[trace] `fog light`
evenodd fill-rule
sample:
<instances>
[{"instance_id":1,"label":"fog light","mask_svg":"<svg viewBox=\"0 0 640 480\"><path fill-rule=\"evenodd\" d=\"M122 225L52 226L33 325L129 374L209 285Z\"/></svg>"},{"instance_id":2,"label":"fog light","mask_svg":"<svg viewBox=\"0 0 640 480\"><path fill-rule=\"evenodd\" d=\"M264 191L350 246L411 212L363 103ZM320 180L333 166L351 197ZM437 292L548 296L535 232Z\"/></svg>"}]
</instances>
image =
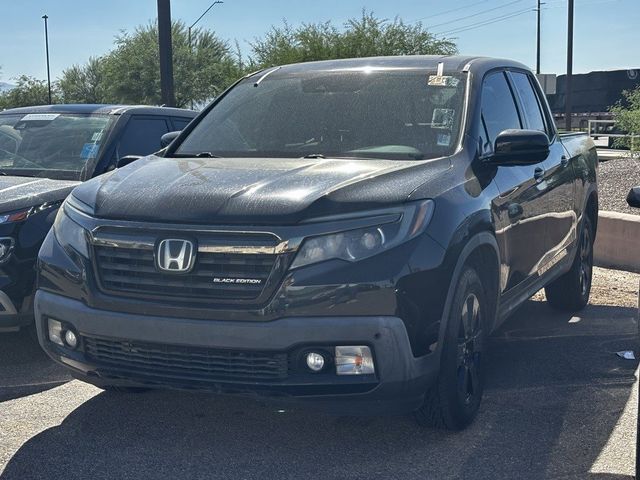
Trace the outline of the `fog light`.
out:
<instances>
[{"instance_id":1,"label":"fog light","mask_svg":"<svg viewBox=\"0 0 640 480\"><path fill-rule=\"evenodd\" d=\"M323 355L313 352L309 352L306 357L306 362L309 369L315 372L319 372L324 367L325 361Z\"/></svg>"},{"instance_id":2,"label":"fog light","mask_svg":"<svg viewBox=\"0 0 640 480\"><path fill-rule=\"evenodd\" d=\"M64 335L64 340L67 346L73 349L77 347L78 343L78 339L75 333L71 330L67 330Z\"/></svg>"},{"instance_id":3,"label":"fog light","mask_svg":"<svg viewBox=\"0 0 640 480\"><path fill-rule=\"evenodd\" d=\"M366 346L340 346L335 348L336 375L358 375L371 374L375 373L374 364L370 348Z\"/></svg>"},{"instance_id":4,"label":"fog light","mask_svg":"<svg viewBox=\"0 0 640 480\"><path fill-rule=\"evenodd\" d=\"M48 332L49 340L57 345L64 346L64 343L62 339L63 334L62 333L62 326L61 322L52 319L48 319Z\"/></svg>"}]
</instances>

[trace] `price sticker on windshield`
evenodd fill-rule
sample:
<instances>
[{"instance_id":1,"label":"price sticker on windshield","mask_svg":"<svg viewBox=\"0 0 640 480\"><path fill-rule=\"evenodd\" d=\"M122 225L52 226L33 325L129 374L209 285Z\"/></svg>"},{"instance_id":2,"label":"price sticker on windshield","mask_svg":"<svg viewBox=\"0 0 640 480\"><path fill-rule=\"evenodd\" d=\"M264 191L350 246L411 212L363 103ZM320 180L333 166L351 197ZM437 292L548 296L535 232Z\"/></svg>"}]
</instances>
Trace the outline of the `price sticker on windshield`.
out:
<instances>
[{"instance_id":1,"label":"price sticker on windshield","mask_svg":"<svg viewBox=\"0 0 640 480\"><path fill-rule=\"evenodd\" d=\"M456 87L459 83L460 80L457 78L452 76L436 75L430 75L428 81L428 86L451 87Z\"/></svg>"}]
</instances>

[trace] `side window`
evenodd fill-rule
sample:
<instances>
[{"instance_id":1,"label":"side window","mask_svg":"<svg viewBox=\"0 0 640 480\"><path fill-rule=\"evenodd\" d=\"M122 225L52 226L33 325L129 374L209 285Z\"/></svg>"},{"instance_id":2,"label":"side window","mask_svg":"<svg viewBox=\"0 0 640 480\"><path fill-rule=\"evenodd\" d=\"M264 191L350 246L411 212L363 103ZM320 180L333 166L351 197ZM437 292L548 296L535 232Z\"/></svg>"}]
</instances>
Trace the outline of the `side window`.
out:
<instances>
[{"instance_id":1,"label":"side window","mask_svg":"<svg viewBox=\"0 0 640 480\"><path fill-rule=\"evenodd\" d=\"M192 120L191 118L177 117L172 117L173 129L175 131L180 131L184 129L190 122Z\"/></svg>"},{"instance_id":2,"label":"side window","mask_svg":"<svg viewBox=\"0 0 640 480\"><path fill-rule=\"evenodd\" d=\"M533 87L529 76L523 73L511 72L514 87L518 93L523 112L523 116L527 124L530 129L542 131L548 133L541 107L537 94Z\"/></svg>"},{"instance_id":3,"label":"side window","mask_svg":"<svg viewBox=\"0 0 640 480\"><path fill-rule=\"evenodd\" d=\"M125 129L118 146L118 158L128 155L148 155L161 149L160 137L169 131L167 123L165 119L161 117L132 116L126 124Z\"/></svg>"},{"instance_id":4,"label":"side window","mask_svg":"<svg viewBox=\"0 0 640 480\"><path fill-rule=\"evenodd\" d=\"M483 146L483 152L492 151L494 142L498 134L507 129L521 129L522 127L516 105L510 88L503 71L491 74L485 78L482 90L481 106L482 118L484 129L481 129L481 139Z\"/></svg>"}]
</instances>

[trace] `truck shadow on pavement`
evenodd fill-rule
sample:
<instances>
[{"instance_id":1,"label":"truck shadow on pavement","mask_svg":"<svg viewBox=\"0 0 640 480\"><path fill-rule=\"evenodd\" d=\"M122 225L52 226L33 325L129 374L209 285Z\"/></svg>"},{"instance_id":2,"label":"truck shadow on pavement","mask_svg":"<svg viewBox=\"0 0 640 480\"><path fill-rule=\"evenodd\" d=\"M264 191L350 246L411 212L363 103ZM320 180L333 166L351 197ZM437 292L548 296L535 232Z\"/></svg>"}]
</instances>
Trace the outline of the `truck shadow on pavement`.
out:
<instances>
[{"instance_id":1,"label":"truck shadow on pavement","mask_svg":"<svg viewBox=\"0 0 640 480\"><path fill-rule=\"evenodd\" d=\"M62 368L52 362L40 347L33 334L24 329L19 332L11 333L0 333L0 402L30 395L59 386L71 380L71 376Z\"/></svg>"},{"instance_id":2,"label":"truck shadow on pavement","mask_svg":"<svg viewBox=\"0 0 640 480\"><path fill-rule=\"evenodd\" d=\"M225 478L260 479L302 478L463 479L631 479L635 418L626 408L633 388L636 362L619 359L614 352L636 347L636 309L590 305L579 317L555 313L543 302L529 301L492 336L487 360L489 373L485 397L477 421L464 432L454 433L419 429L410 416L380 418L327 416L308 410L280 410L278 406L248 399L175 392L153 392L137 395L99 392L68 414L60 424L33 435L14 452L0 477L4 480L39 478L90 479L114 478L193 479ZM54 404L80 388L78 382L72 382L44 394Z\"/></svg>"}]
</instances>

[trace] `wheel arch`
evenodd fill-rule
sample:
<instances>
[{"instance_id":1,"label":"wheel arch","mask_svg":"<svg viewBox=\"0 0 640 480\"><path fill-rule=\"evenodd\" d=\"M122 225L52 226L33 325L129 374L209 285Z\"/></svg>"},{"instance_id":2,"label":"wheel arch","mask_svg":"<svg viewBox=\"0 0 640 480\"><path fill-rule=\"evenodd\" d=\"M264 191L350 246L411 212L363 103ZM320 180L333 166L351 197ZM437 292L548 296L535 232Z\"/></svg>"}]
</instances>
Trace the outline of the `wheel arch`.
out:
<instances>
[{"instance_id":1,"label":"wheel arch","mask_svg":"<svg viewBox=\"0 0 640 480\"><path fill-rule=\"evenodd\" d=\"M487 317L492 320L489 326L489 332L495 327L499 305L500 289L500 256L498 244L494 235L489 231L482 231L475 234L466 242L457 255L457 259L451 277L442 316L438 340L438 347L441 352L447 328L457 283L465 267L473 266L481 279L489 305L490 311Z\"/></svg>"}]
</instances>

